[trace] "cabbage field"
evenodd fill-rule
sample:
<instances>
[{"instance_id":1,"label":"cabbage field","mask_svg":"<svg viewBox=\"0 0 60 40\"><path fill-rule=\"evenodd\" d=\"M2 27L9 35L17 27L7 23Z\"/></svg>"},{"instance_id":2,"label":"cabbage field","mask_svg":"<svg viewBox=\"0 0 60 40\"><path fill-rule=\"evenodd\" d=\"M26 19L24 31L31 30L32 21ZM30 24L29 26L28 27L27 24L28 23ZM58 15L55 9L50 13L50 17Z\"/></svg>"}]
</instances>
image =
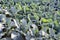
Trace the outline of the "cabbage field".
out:
<instances>
[{"instance_id":1,"label":"cabbage field","mask_svg":"<svg viewBox=\"0 0 60 40\"><path fill-rule=\"evenodd\" d=\"M0 40L60 40L60 0L0 0Z\"/></svg>"}]
</instances>

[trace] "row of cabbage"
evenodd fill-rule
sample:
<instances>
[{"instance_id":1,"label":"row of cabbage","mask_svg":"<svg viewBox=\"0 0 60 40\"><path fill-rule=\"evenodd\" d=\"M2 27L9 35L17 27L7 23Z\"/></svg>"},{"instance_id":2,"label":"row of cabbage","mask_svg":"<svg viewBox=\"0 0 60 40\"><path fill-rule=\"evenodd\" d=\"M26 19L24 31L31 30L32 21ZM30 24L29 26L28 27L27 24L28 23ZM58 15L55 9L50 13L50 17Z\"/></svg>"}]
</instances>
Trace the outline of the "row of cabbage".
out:
<instances>
[{"instance_id":1,"label":"row of cabbage","mask_svg":"<svg viewBox=\"0 0 60 40\"><path fill-rule=\"evenodd\" d=\"M1 0L0 3L0 39L3 40L60 40L60 0Z\"/></svg>"}]
</instances>

